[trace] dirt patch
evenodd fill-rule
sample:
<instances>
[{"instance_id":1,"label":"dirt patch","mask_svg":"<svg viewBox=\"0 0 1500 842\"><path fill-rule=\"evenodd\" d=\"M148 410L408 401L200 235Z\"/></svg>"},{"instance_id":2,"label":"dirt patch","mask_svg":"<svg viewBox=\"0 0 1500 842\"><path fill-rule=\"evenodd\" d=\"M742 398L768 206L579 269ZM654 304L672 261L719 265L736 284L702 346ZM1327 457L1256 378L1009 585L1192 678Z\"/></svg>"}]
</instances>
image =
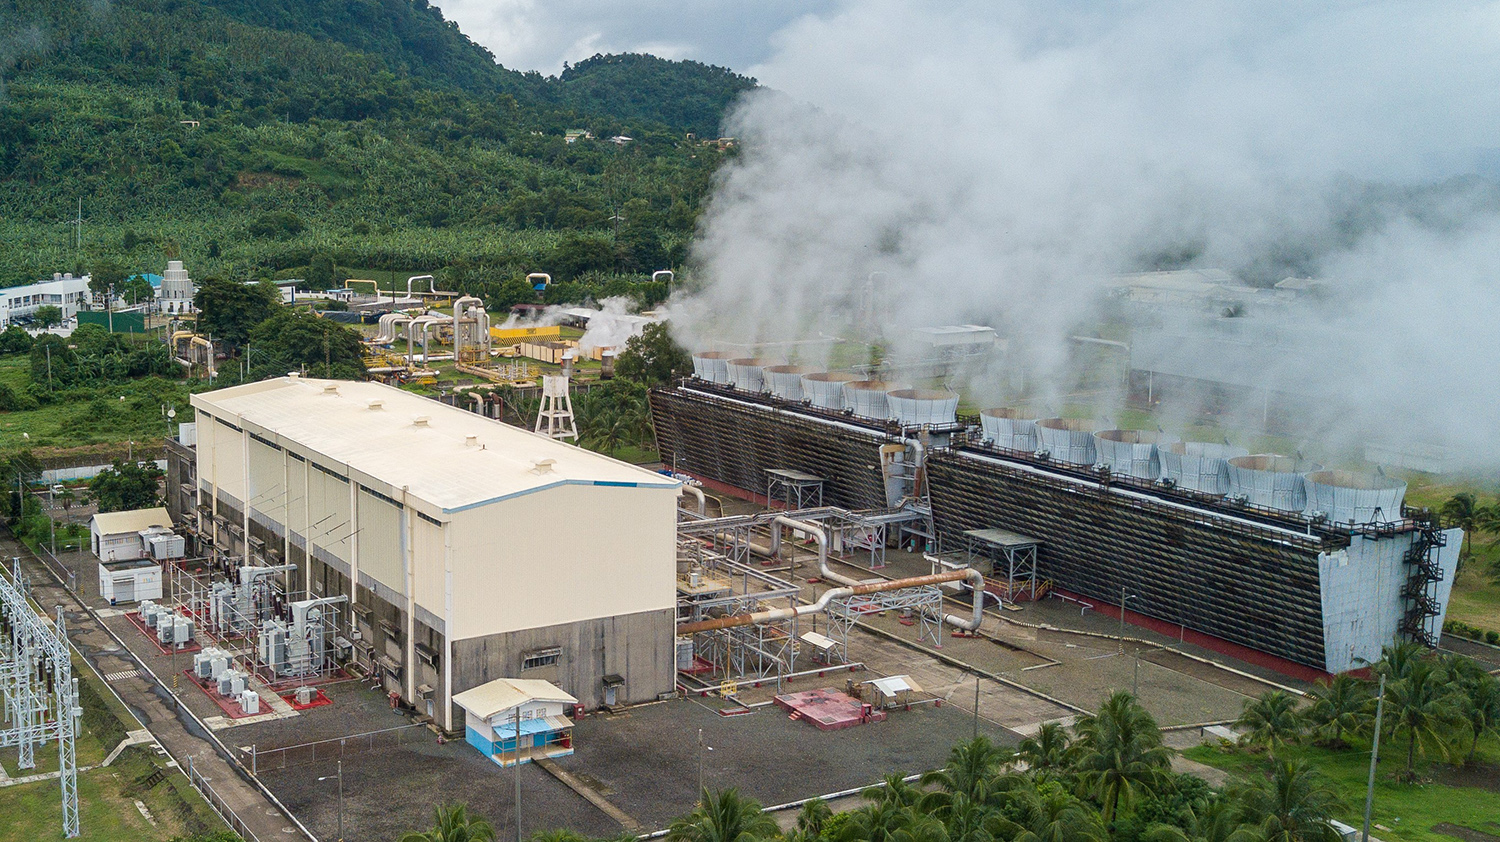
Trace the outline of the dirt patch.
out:
<instances>
[{"instance_id":1,"label":"dirt patch","mask_svg":"<svg viewBox=\"0 0 1500 842\"><path fill-rule=\"evenodd\" d=\"M1434 777L1439 783L1449 786L1478 788L1500 793L1500 764L1482 763L1474 763L1467 766L1446 767L1435 771Z\"/></svg>"},{"instance_id":2,"label":"dirt patch","mask_svg":"<svg viewBox=\"0 0 1500 842\"><path fill-rule=\"evenodd\" d=\"M1500 842L1500 836L1491 834L1465 827L1445 822L1433 826L1432 831L1450 836L1469 842Z\"/></svg>"}]
</instances>

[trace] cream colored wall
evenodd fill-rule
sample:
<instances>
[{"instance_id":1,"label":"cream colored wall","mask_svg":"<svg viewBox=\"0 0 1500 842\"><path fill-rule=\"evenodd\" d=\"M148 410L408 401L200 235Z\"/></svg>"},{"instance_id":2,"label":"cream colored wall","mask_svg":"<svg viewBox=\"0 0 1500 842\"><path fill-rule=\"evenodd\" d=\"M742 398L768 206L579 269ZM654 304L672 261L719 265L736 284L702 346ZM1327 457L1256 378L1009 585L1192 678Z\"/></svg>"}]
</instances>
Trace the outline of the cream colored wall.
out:
<instances>
[{"instance_id":1,"label":"cream colored wall","mask_svg":"<svg viewBox=\"0 0 1500 842\"><path fill-rule=\"evenodd\" d=\"M367 574L404 596L407 590L402 561L403 552L400 522L402 515L394 506L361 490L358 498L359 569L362 574Z\"/></svg>"},{"instance_id":2,"label":"cream colored wall","mask_svg":"<svg viewBox=\"0 0 1500 842\"><path fill-rule=\"evenodd\" d=\"M293 531L305 537L308 519L306 474L307 470L305 462L287 458L288 489L286 525Z\"/></svg>"},{"instance_id":3,"label":"cream colored wall","mask_svg":"<svg viewBox=\"0 0 1500 842\"><path fill-rule=\"evenodd\" d=\"M216 419L211 443L214 455L214 477L220 491L242 502L246 499L243 442L243 433L235 431L223 425ZM200 438L200 448L203 446Z\"/></svg>"},{"instance_id":4,"label":"cream colored wall","mask_svg":"<svg viewBox=\"0 0 1500 842\"><path fill-rule=\"evenodd\" d=\"M445 617L446 609L445 600L444 529L414 515L411 520L413 527L413 562L415 599L418 604L438 617Z\"/></svg>"},{"instance_id":5,"label":"cream colored wall","mask_svg":"<svg viewBox=\"0 0 1500 842\"><path fill-rule=\"evenodd\" d=\"M324 549L343 561L349 562L349 535L355 527L350 524L350 485L310 466L307 471L307 481L310 525L308 538L315 545Z\"/></svg>"},{"instance_id":6,"label":"cream colored wall","mask_svg":"<svg viewBox=\"0 0 1500 842\"><path fill-rule=\"evenodd\" d=\"M583 620L670 608L674 605L676 489L566 485L451 514L454 546L453 640Z\"/></svg>"},{"instance_id":7,"label":"cream colored wall","mask_svg":"<svg viewBox=\"0 0 1500 842\"><path fill-rule=\"evenodd\" d=\"M283 453L250 438L250 480L249 499L254 508L279 521L284 522L284 507L287 496L283 481Z\"/></svg>"}]
</instances>

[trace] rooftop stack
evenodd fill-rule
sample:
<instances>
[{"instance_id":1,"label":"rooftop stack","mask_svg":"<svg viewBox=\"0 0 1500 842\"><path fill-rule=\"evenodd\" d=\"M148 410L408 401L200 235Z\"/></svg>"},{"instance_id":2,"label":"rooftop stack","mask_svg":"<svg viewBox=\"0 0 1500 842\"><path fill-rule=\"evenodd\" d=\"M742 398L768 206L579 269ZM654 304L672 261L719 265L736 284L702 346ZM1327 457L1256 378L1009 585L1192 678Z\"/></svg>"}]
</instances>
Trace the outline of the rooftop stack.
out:
<instances>
[{"instance_id":1,"label":"rooftop stack","mask_svg":"<svg viewBox=\"0 0 1500 842\"><path fill-rule=\"evenodd\" d=\"M887 392L900 388L897 384L879 380L848 381L844 386L844 407L860 418L888 419L890 415L889 403L887 399Z\"/></svg>"},{"instance_id":2,"label":"rooftop stack","mask_svg":"<svg viewBox=\"0 0 1500 842\"><path fill-rule=\"evenodd\" d=\"M1038 440L1038 451L1046 450L1053 461L1076 465L1093 466L1096 460L1096 453L1093 432L1107 426L1104 422L1088 419L1049 418L1037 421L1035 427Z\"/></svg>"},{"instance_id":3,"label":"rooftop stack","mask_svg":"<svg viewBox=\"0 0 1500 842\"><path fill-rule=\"evenodd\" d=\"M939 426L955 424L959 396L952 392L941 390L907 389L898 389L887 392L886 397L890 417L905 426Z\"/></svg>"},{"instance_id":4,"label":"rooftop stack","mask_svg":"<svg viewBox=\"0 0 1500 842\"><path fill-rule=\"evenodd\" d=\"M1225 444L1178 441L1158 446L1158 453L1164 478L1170 480L1179 489L1217 495L1223 495L1229 492L1228 459L1249 455L1247 449Z\"/></svg>"},{"instance_id":5,"label":"rooftop stack","mask_svg":"<svg viewBox=\"0 0 1500 842\"><path fill-rule=\"evenodd\" d=\"M993 443L995 447L1007 450L1029 453L1035 452L1037 448L1036 420L1028 414L1016 409L1008 408L990 408L980 411L981 427L985 438Z\"/></svg>"},{"instance_id":6,"label":"rooftop stack","mask_svg":"<svg viewBox=\"0 0 1500 842\"><path fill-rule=\"evenodd\" d=\"M709 351L696 353L692 355L694 374L696 378L712 383L724 384L729 382L728 367L729 353Z\"/></svg>"},{"instance_id":7,"label":"rooftop stack","mask_svg":"<svg viewBox=\"0 0 1500 842\"><path fill-rule=\"evenodd\" d=\"M813 369L796 365L777 365L764 368L763 373L766 388L773 395L784 400L798 401L803 400L802 377L813 372Z\"/></svg>"},{"instance_id":8,"label":"rooftop stack","mask_svg":"<svg viewBox=\"0 0 1500 842\"><path fill-rule=\"evenodd\" d=\"M1307 497L1307 511L1324 513L1333 524L1360 524L1375 521L1392 521L1400 519L1407 484L1403 481L1381 475L1338 470L1324 470L1307 473L1304 477Z\"/></svg>"},{"instance_id":9,"label":"rooftop stack","mask_svg":"<svg viewBox=\"0 0 1500 842\"><path fill-rule=\"evenodd\" d=\"M760 392L765 391L763 369L769 361L756 358L741 358L728 361L726 368L729 381L735 388L751 392Z\"/></svg>"},{"instance_id":10,"label":"rooftop stack","mask_svg":"<svg viewBox=\"0 0 1500 842\"><path fill-rule=\"evenodd\" d=\"M1178 437L1157 431L1116 429L1096 432L1093 437L1097 462L1109 468L1112 474L1130 476L1154 481L1160 478L1162 471L1158 447L1176 442Z\"/></svg>"},{"instance_id":11,"label":"rooftop stack","mask_svg":"<svg viewBox=\"0 0 1500 842\"><path fill-rule=\"evenodd\" d=\"M1321 468L1294 457L1270 454L1259 454L1235 457L1228 460L1228 494L1242 497L1251 505L1293 512L1305 511L1307 498L1303 473Z\"/></svg>"},{"instance_id":12,"label":"rooftop stack","mask_svg":"<svg viewBox=\"0 0 1500 842\"><path fill-rule=\"evenodd\" d=\"M823 372L804 375L801 380L801 388L803 399L808 400L812 406L825 409L840 410L844 408L843 388L846 383L858 380L857 375L841 372Z\"/></svg>"}]
</instances>

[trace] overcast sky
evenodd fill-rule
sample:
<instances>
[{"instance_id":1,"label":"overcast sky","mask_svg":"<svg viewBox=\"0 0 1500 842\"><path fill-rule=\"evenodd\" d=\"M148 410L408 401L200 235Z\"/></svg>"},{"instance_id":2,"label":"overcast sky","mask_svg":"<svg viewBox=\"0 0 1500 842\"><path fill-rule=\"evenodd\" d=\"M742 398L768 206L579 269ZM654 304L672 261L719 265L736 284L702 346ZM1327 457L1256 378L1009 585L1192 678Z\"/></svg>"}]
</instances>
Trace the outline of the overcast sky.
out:
<instances>
[{"instance_id":1,"label":"overcast sky","mask_svg":"<svg viewBox=\"0 0 1500 842\"><path fill-rule=\"evenodd\" d=\"M560 72L564 62L575 62L598 53L644 52L670 59L690 59L747 72L770 56L774 33L801 16L825 11L834 4L829 0L738 0L469 0L435 0L447 18L456 21L467 35L492 51L503 66L519 70L536 70L551 76Z\"/></svg>"}]
</instances>

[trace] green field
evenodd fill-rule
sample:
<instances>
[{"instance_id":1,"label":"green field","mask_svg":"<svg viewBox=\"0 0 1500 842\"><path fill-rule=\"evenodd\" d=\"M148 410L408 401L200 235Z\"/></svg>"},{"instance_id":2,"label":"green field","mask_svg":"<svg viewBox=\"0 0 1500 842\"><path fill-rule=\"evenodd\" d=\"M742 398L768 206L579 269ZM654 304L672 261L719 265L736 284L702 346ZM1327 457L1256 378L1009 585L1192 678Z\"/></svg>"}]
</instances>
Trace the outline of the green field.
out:
<instances>
[{"instance_id":1,"label":"green field","mask_svg":"<svg viewBox=\"0 0 1500 842\"><path fill-rule=\"evenodd\" d=\"M1383 840L1409 840L1413 842L1453 842L1454 837L1432 830L1433 826L1445 822L1500 837L1500 741L1492 736L1481 742L1474 768L1466 772L1435 764L1427 774L1434 782L1419 784L1396 783L1395 776L1405 765L1404 742L1384 742L1377 777L1371 833ZM1369 747L1367 743L1348 751L1335 751L1309 746L1293 746L1283 750L1288 759L1305 759L1333 782L1347 808L1340 819L1356 827L1360 826L1369 764ZM1264 755L1253 755L1237 748L1226 750L1206 744L1183 752L1187 758L1231 772L1253 775L1267 764ZM1457 759L1462 760L1469 744L1463 739Z\"/></svg>"}]
</instances>

